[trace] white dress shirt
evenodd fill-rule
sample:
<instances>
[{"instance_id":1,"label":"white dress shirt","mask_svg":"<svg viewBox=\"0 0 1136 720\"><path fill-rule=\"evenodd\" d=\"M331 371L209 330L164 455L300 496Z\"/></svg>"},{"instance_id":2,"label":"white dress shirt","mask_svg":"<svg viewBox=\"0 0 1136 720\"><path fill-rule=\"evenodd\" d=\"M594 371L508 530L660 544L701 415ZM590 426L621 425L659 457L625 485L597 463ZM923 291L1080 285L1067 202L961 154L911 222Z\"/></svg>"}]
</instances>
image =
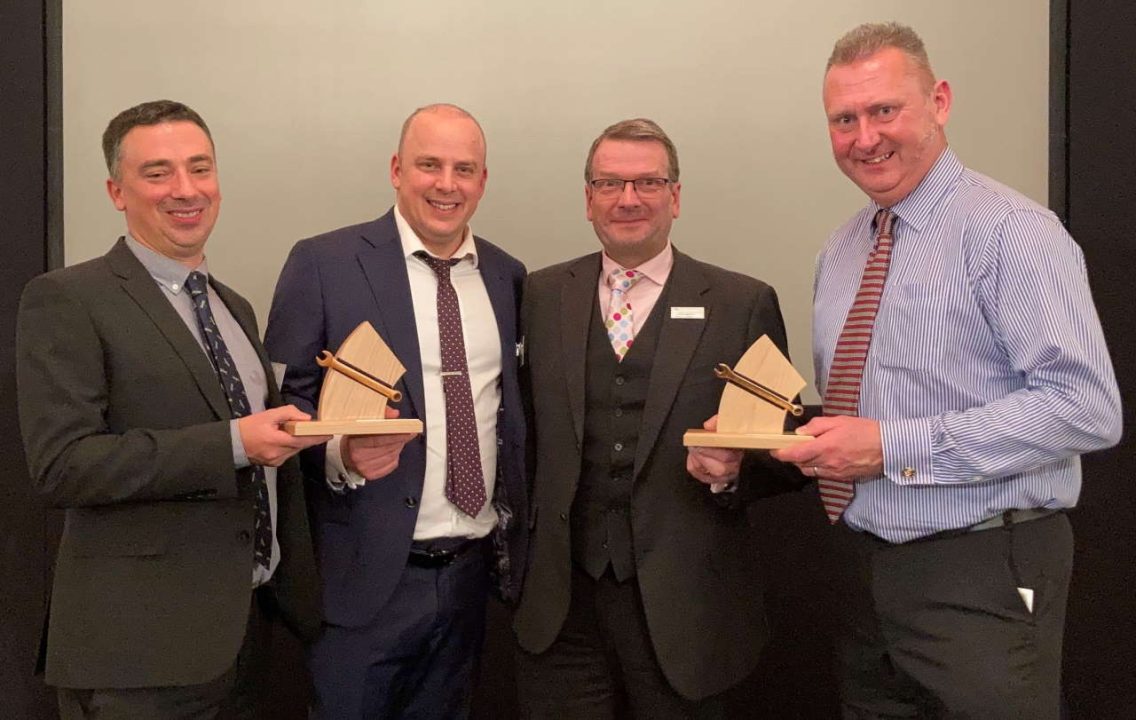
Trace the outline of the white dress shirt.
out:
<instances>
[{"instance_id":1,"label":"white dress shirt","mask_svg":"<svg viewBox=\"0 0 1136 720\"><path fill-rule=\"evenodd\" d=\"M444 497L447 467L445 405L441 374L441 352L437 310L437 279L433 270L414 253L428 250L395 206L394 213L406 264L420 352L425 404L423 419L426 444L425 475L413 540L427 540L444 537L484 537L496 526L497 514L489 501L473 519ZM479 269L477 253L471 230L467 227L462 243L452 257L461 259L451 270L451 281L458 298L479 440L479 447L487 498L492 498L495 485L498 447L497 419L501 401L502 350L496 318ZM341 435L327 444L326 471L330 485L340 485L338 478L345 473L350 486L358 486L364 479L345 470L340 449Z\"/></svg>"}]
</instances>

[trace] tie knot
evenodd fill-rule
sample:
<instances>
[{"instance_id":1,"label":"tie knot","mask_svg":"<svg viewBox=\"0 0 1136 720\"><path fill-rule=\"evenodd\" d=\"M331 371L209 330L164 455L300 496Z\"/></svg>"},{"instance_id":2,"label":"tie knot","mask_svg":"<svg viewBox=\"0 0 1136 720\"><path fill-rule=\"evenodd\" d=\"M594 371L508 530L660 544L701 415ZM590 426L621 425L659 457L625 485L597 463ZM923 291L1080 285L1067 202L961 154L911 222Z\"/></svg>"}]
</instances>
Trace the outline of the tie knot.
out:
<instances>
[{"instance_id":1,"label":"tie knot","mask_svg":"<svg viewBox=\"0 0 1136 720\"><path fill-rule=\"evenodd\" d=\"M876 241L885 240L889 241L893 239L893 228L894 222L897 216L891 211L887 209L880 209L876 214L874 218L874 222L876 230Z\"/></svg>"},{"instance_id":2,"label":"tie knot","mask_svg":"<svg viewBox=\"0 0 1136 720\"><path fill-rule=\"evenodd\" d=\"M614 291L627 292L644 277L640 271L621 268L618 267L607 276L607 285Z\"/></svg>"},{"instance_id":3,"label":"tie knot","mask_svg":"<svg viewBox=\"0 0 1136 720\"><path fill-rule=\"evenodd\" d=\"M415 252L415 256L421 259L434 271L436 275L448 277L451 268L462 260L463 258L454 257L450 258L439 258L431 255L425 251L420 250Z\"/></svg>"},{"instance_id":4,"label":"tie knot","mask_svg":"<svg viewBox=\"0 0 1136 720\"><path fill-rule=\"evenodd\" d=\"M195 298L206 292L207 284L207 279L205 275L198 271L192 271L185 280L184 285L189 292L191 297Z\"/></svg>"}]
</instances>

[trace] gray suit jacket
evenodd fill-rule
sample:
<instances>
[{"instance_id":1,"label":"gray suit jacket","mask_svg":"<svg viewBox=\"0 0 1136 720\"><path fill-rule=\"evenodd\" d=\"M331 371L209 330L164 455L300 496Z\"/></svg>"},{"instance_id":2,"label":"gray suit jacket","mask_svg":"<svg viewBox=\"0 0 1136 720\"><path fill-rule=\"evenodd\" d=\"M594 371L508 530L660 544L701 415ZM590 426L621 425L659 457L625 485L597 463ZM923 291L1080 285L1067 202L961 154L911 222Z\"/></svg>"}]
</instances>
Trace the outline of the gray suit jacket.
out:
<instances>
[{"instance_id":1,"label":"gray suit jacket","mask_svg":"<svg viewBox=\"0 0 1136 720\"><path fill-rule=\"evenodd\" d=\"M666 299L652 310L664 314L634 461L631 519L637 576L652 644L668 682L682 695L696 700L718 693L742 680L754 667L767 635L753 538L741 500L783 490L775 477L746 472L737 496L716 496L686 473L682 434L715 414L723 386L712 371L717 362L735 363L755 339L767 333L783 351L786 347L785 330L774 290L762 282L700 262L676 251ZM529 430L534 456L529 567L513 625L520 644L527 652L542 653L555 641L568 611L571 574L570 514L580 472L583 435L586 349L601 260L597 253L529 275L521 315L528 362L523 376L531 389L532 417ZM672 318L670 307L704 307L704 319Z\"/></svg>"},{"instance_id":2,"label":"gray suit jacket","mask_svg":"<svg viewBox=\"0 0 1136 720\"><path fill-rule=\"evenodd\" d=\"M254 505L247 481L252 469L234 470L226 399L206 355L147 271L121 239L106 256L37 277L26 286L21 300L17 331L17 373L20 420L31 476L38 491L55 506L66 508L65 526L57 560L47 633L46 678L51 685L80 688L116 688L195 684L215 678L232 665L242 641L250 607ZM282 557L271 584L284 620L304 637L314 637L319 627L316 577L302 484L296 463L287 463L279 471L277 535ZM260 343L251 305L214 279L213 286L257 349L269 380L271 405L279 404L279 393Z\"/></svg>"}]
</instances>

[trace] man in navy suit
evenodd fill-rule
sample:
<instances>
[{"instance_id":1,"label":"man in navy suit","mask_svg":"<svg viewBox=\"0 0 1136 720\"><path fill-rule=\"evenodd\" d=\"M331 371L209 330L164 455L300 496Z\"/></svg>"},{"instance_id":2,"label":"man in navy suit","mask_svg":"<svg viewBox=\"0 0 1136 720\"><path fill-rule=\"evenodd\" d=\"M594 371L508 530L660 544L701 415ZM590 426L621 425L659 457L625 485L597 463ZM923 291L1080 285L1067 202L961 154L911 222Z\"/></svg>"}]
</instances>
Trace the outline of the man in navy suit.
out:
<instances>
[{"instance_id":1,"label":"man in navy suit","mask_svg":"<svg viewBox=\"0 0 1136 720\"><path fill-rule=\"evenodd\" d=\"M422 436L343 436L301 457L305 475L313 482L312 510L323 582L324 632L310 654L319 718L466 717L485 624L485 603L491 584L506 601L516 597L525 562L527 502L523 473L524 424L517 375L517 312L525 270L522 264L485 240L474 237L468 225L487 184L485 136L475 119L461 108L441 103L418 109L406 121L390 168L396 206L376 220L297 242L281 272L264 341L273 360L285 364L284 397L314 414L323 372L314 359L322 349L335 349L360 322L369 321L408 370L398 385L405 396L396 413L424 421Z\"/></svg>"}]
</instances>

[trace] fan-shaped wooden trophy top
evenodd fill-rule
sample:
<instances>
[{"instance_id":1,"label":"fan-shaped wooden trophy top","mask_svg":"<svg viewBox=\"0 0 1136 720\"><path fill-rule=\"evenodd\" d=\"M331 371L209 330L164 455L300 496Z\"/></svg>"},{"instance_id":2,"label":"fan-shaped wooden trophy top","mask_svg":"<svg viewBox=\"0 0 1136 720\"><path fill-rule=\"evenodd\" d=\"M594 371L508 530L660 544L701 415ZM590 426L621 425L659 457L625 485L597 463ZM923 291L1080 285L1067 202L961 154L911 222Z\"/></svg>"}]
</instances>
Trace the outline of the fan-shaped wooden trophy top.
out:
<instances>
[{"instance_id":1,"label":"fan-shaped wooden trophy top","mask_svg":"<svg viewBox=\"0 0 1136 720\"><path fill-rule=\"evenodd\" d=\"M786 447L812 438L783 431L786 413L800 416L804 409L793 401L807 383L767 335L763 335L745 353L733 369L721 363L714 373L727 382L719 406L717 430L690 429L684 435L684 445L688 447L717 447L743 449L770 449Z\"/></svg>"},{"instance_id":2,"label":"fan-shaped wooden trophy top","mask_svg":"<svg viewBox=\"0 0 1136 720\"><path fill-rule=\"evenodd\" d=\"M423 425L419 419L385 419L388 400L401 401L401 392L393 388L406 370L369 322L363 322L348 335L334 355L325 350L315 361L326 370L320 394L317 420L286 423L284 429L296 436L341 434L352 435L410 433L422 433Z\"/></svg>"}]
</instances>

